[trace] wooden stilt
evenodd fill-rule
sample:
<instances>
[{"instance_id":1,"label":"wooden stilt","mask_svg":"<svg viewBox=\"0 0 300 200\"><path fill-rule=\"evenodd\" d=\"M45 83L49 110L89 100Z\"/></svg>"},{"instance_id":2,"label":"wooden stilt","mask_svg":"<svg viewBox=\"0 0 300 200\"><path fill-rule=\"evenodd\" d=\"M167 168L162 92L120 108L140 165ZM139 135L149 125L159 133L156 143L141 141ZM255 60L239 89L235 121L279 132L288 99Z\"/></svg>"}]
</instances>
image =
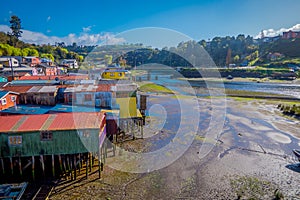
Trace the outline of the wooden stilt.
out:
<instances>
[{"instance_id":1,"label":"wooden stilt","mask_svg":"<svg viewBox=\"0 0 300 200\"><path fill-rule=\"evenodd\" d=\"M52 156L52 176L55 177L55 158L53 153Z\"/></svg>"},{"instance_id":2,"label":"wooden stilt","mask_svg":"<svg viewBox=\"0 0 300 200\"><path fill-rule=\"evenodd\" d=\"M91 154L92 156L92 166L94 166L95 157L93 153Z\"/></svg>"},{"instance_id":3,"label":"wooden stilt","mask_svg":"<svg viewBox=\"0 0 300 200\"><path fill-rule=\"evenodd\" d=\"M88 179L88 173L89 163L88 159L88 155L87 153L86 162L86 179Z\"/></svg>"},{"instance_id":4,"label":"wooden stilt","mask_svg":"<svg viewBox=\"0 0 300 200\"><path fill-rule=\"evenodd\" d=\"M78 165L79 175L81 170L82 165L81 154L78 155L79 157Z\"/></svg>"},{"instance_id":5,"label":"wooden stilt","mask_svg":"<svg viewBox=\"0 0 300 200\"><path fill-rule=\"evenodd\" d=\"M93 171L92 170L92 157L91 159L92 155L91 153L88 153L89 163L89 172Z\"/></svg>"},{"instance_id":6,"label":"wooden stilt","mask_svg":"<svg viewBox=\"0 0 300 200\"><path fill-rule=\"evenodd\" d=\"M67 169L67 173L70 177L72 181L72 176L71 165L69 155L66 155Z\"/></svg>"},{"instance_id":7,"label":"wooden stilt","mask_svg":"<svg viewBox=\"0 0 300 200\"><path fill-rule=\"evenodd\" d=\"M99 158L98 163L98 169L99 179L101 179L101 163Z\"/></svg>"},{"instance_id":8,"label":"wooden stilt","mask_svg":"<svg viewBox=\"0 0 300 200\"><path fill-rule=\"evenodd\" d=\"M10 158L10 164L11 174L13 175L14 174L13 169L13 160L11 156Z\"/></svg>"},{"instance_id":9,"label":"wooden stilt","mask_svg":"<svg viewBox=\"0 0 300 200\"><path fill-rule=\"evenodd\" d=\"M1 166L3 176L5 173L4 162L2 158L1 158L0 162L1 160Z\"/></svg>"},{"instance_id":10,"label":"wooden stilt","mask_svg":"<svg viewBox=\"0 0 300 200\"><path fill-rule=\"evenodd\" d=\"M115 156L116 152L116 144L114 143L112 143L113 151L113 156Z\"/></svg>"},{"instance_id":11,"label":"wooden stilt","mask_svg":"<svg viewBox=\"0 0 300 200\"><path fill-rule=\"evenodd\" d=\"M132 130L130 130L133 137L133 141L135 138L134 125L134 121L132 120L130 120L130 129Z\"/></svg>"},{"instance_id":12,"label":"wooden stilt","mask_svg":"<svg viewBox=\"0 0 300 200\"><path fill-rule=\"evenodd\" d=\"M73 157L72 159L71 154L69 159L70 165L70 171L69 171L71 178L71 180L74 180L73 177L74 179L73 174L73 167L74 169L73 164Z\"/></svg>"},{"instance_id":13,"label":"wooden stilt","mask_svg":"<svg viewBox=\"0 0 300 200\"><path fill-rule=\"evenodd\" d=\"M126 120L126 131L128 134L129 130L129 122L130 121Z\"/></svg>"},{"instance_id":14,"label":"wooden stilt","mask_svg":"<svg viewBox=\"0 0 300 200\"><path fill-rule=\"evenodd\" d=\"M98 152L98 171L99 179L101 179L101 152L99 147Z\"/></svg>"},{"instance_id":15,"label":"wooden stilt","mask_svg":"<svg viewBox=\"0 0 300 200\"><path fill-rule=\"evenodd\" d=\"M66 155L67 165L67 171L69 171L71 169L69 157L70 156Z\"/></svg>"},{"instance_id":16,"label":"wooden stilt","mask_svg":"<svg viewBox=\"0 0 300 200\"><path fill-rule=\"evenodd\" d=\"M102 157L102 161L104 164L106 159L105 154L105 143L104 141L102 148L101 146Z\"/></svg>"},{"instance_id":17,"label":"wooden stilt","mask_svg":"<svg viewBox=\"0 0 300 200\"><path fill-rule=\"evenodd\" d=\"M73 157L75 158L73 158L74 168L74 180L76 180L76 169L77 171L76 162L76 156L75 153Z\"/></svg>"},{"instance_id":18,"label":"wooden stilt","mask_svg":"<svg viewBox=\"0 0 300 200\"><path fill-rule=\"evenodd\" d=\"M44 159L43 155L40 155L40 160L43 173L44 179L45 177L45 170Z\"/></svg>"},{"instance_id":19,"label":"wooden stilt","mask_svg":"<svg viewBox=\"0 0 300 200\"><path fill-rule=\"evenodd\" d=\"M143 123L141 123L141 136L143 139Z\"/></svg>"},{"instance_id":20,"label":"wooden stilt","mask_svg":"<svg viewBox=\"0 0 300 200\"><path fill-rule=\"evenodd\" d=\"M108 140L109 139L105 138L105 158L107 158L108 157L107 152L108 146L107 148L108 144Z\"/></svg>"},{"instance_id":21,"label":"wooden stilt","mask_svg":"<svg viewBox=\"0 0 300 200\"><path fill-rule=\"evenodd\" d=\"M61 174L63 171L62 160L61 155L58 155L59 162L60 170Z\"/></svg>"},{"instance_id":22,"label":"wooden stilt","mask_svg":"<svg viewBox=\"0 0 300 200\"><path fill-rule=\"evenodd\" d=\"M35 159L33 155L32 157L32 178L34 182L35 180Z\"/></svg>"},{"instance_id":23,"label":"wooden stilt","mask_svg":"<svg viewBox=\"0 0 300 200\"><path fill-rule=\"evenodd\" d=\"M22 167L21 158L20 156L18 161L19 167L19 172L21 178L22 176Z\"/></svg>"},{"instance_id":24,"label":"wooden stilt","mask_svg":"<svg viewBox=\"0 0 300 200\"><path fill-rule=\"evenodd\" d=\"M63 163L64 171L66 174L67 169L66 168L66 155L64 155L63 158Z\"/></svg>"}]
</instances>

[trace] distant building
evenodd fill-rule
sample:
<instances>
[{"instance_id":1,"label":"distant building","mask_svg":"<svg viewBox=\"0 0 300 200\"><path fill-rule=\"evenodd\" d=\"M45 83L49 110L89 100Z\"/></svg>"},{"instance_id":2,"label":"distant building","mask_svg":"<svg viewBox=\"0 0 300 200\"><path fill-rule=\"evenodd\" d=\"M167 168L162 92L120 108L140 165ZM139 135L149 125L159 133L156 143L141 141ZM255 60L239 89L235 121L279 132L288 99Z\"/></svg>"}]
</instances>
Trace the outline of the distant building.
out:
<instances>
[{"instance_id":1,"label":"distant building","mask_svg":"<svg viewBox=\"0 0 300 200\"><path fill-rule=\"evenodd\" d=\"M33 75L38 75L53 76L58 75L58 71L56 66L51 66L45 63L41 63L41 64L36 65L36 71L35 69Z\"/></svg>"},{"instance_id":2,"label":"distant building","mask_svg":"<svg viewBox=\"0 0 300 200\"><path fill-rule=\"evenodd\" d=\"M78 68L78 64L76 60L74 59L65 59L61 61L61 65L65 66L72 69L77 69Z\"/></svg>"},{"instance_id":3,"label":"distant building","mask_svg":"<svg viewBox=\"0 0 300 200\"><path fill-rule=\"evenodd\" d=\"M0 64L4 65L2 66L4 67L8 67L6 68L10 67L15 67L13 68L21 66L20 65L19 60L13 57L0 57Z\"/></svg>"},{"instance_id":4,"label":"distant building","mask_svg":"<svg viewBox=\"0 0 300 200\"><path fill-rule=\"evenodd\" d=\"M15 106L17 101L18 93L7 91L3 90L5 91L0 91L0 110L2 110Z\"/></svg>"},{"instance_id":5,"label":"distant building","mask_svg":"<svg viewBox=\"0 0 300 200\"><path fill-rule=\"evenodd\" d=\"M41 63L40 59L37 57L32 56L23 57L25 58L25 64L31 66L29 67L33 67Z\"/></svg>"},{"instance_id":6,"label":"distant building","mask_svg":"<svg viewBox=\"0 0 300 200\"><path fill-rule=\"evenodd\" d=\"M42 64L46 64L50 66L54 65L53 64L53 61L51 59L45 58L41 58L40 61Z\"/></svg>"},{"instance_id":7,"label":"distant building","mask_svg":"<svg viewBox=\"0 0 300 200\"><path fill-rule=\"evenodd\" d=\"M271 60L272 61L280 60L280 59L284 58L284 55L280 53L276 52L274 53L270 53L267 55L267 59Z\"/></svg>"},{"instance_id":8,"label":"distant building","mask_svg":"<svg viewBox=\"0 0 300 200\"><path fill-rule=\"evenodd\" d=\"M8 81L6 77L0 76L0 83L4 83Z\"/></svg>"},{"instance_id":9,"label":"distant building","mask_svg":"<svg viewBox=\"0 0 300 200\"><path fill-rule=\"evenodd\" d=\"M283 32L282 38L285 39L289 39L300 38L300 31L291 31L291 30L287 32Z\"/></svg>"},{"instance_id":10,"label":"distant building","mask_svg":"<svg viewBox=\"0 0 300 200\"><path fill-rule=\"evenodd\" d=\"M102 72L101 77L104 79L126 79L129 77L125 76L130 72L127 70L125 70L120 67L116 66L109 66Z\"/></svg>"},{"instance_id":11,"label":"distant building","mask_svg":"<svg viewBox=\"0 0 300 200\"><path fill-rule=\"evenodd\" d=\"M278 40L282 37L279 35L278 36L272 37L264 37L263 36L262 41L266 43L271 42L273 42Z\"/></svg>"}]
</instances>

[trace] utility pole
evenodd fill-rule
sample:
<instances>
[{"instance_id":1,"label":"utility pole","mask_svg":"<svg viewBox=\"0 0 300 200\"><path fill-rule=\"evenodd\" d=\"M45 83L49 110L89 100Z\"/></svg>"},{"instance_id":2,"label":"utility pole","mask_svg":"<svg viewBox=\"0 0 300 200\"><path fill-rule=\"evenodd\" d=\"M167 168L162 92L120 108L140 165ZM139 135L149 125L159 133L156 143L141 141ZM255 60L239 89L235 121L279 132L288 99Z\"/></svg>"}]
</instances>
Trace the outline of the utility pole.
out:
<instances>
[{"instance_id":1,"label":"utility pole","mask_svg":"<svg viewBox=\"0 0 300 200\"><path fill-rule=\"evenodd\" d=\"M11 70L12 82L14 79L14 73L13 68L12 59L11 56L9 62L10 60L9 64L10 63Z\"/></svg>"}]
</instances>

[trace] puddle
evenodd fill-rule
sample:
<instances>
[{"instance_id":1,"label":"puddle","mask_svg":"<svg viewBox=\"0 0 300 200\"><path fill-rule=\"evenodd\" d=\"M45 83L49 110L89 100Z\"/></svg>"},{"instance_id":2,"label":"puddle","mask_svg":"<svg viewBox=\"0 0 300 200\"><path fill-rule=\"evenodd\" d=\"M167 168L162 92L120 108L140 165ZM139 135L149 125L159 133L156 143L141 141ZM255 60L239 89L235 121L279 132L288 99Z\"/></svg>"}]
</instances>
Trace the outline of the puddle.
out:
<instances>
[{"instance_id":1,"label":"puddle","mask_svg":"<svg viewBox=\"0 0 300 200\"><path fill-rule=\"evenodd\" d=\"M280 133L274 132L269 132L268 131L267 136L270 138L276 141L277 142L285 144L290 144L292 142L291 138L287 136Z\"/></svg>"}]
</instances>

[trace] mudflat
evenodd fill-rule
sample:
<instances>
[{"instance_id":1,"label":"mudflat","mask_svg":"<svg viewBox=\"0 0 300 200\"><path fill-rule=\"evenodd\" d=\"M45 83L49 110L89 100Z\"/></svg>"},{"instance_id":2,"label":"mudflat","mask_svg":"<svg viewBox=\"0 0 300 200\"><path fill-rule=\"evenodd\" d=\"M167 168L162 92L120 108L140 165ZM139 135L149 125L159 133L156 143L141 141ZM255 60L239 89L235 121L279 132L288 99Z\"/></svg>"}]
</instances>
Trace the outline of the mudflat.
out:
<instances>
[{"instance_id":1,"label":"mudflat","mask_svg":"<svg viewBox=\"0 0 300 200\"><path fill-rule=\"evenodd\" d=\"M113 169L109 164L105 165L102 180L97 179L98 173L92 174L89 178L74 182L60 183L51 194L49 199L239 199L271 199L282 196L286 199L300 199L300 169L292 153L292 148L299 148L300 128L300 120L285 117L276 108L277 104L266 100L236 100L232 98L226 99L226 114L220 123L223 127L221 132L216 137L205 140L206 132L213 127L208 125L214 110L211 106L211 99L203 98L198 98L200 116L199 129L188 149L176 160L163 168L154 171L141 173L132 173ZM144 139L130 140L119 145L119 149L142 153L156 150L171 142L176 134L176 117L178 117L178 107L169 102L173 99L170 95L149 95L149 106L157 104L164 105L172 105L167 110L171 118L169 122L158 115L150 116L147 120ZM212 147L207 156L200 155L201 149L206 146ZM113 161L116 157L109 156L107 164ZM155 162L164 162L158 158Z\"/></svg>"}]
</instances>

